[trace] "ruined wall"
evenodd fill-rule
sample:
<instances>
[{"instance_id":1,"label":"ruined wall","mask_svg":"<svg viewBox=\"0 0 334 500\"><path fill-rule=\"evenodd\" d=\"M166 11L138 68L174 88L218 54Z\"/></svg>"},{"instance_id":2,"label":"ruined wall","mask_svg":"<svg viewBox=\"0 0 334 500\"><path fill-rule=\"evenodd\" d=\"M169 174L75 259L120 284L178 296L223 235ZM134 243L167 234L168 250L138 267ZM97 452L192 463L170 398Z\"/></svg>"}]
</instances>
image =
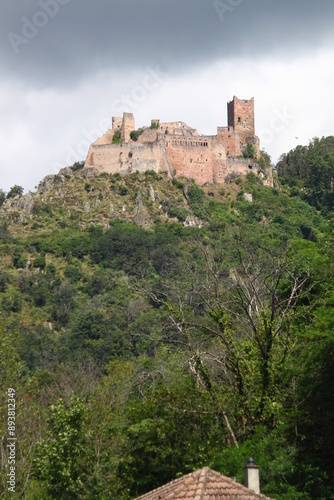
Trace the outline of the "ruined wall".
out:
<instances>
[{"instance_id":1,"label":"ruined wall","mask_svg":"<svg viewBox=\"0 0 334 500\"><path fill-rule=\"evenodd\" d=\"M226 165L226 154L223 145L218 143L218 141L209 136L200 136L196 138L185 139L175 135L165 139L166 152L170 163L173 170L175 170L177 176L181 176L194 179L198 184L202 185L206 183L212 183L214 178L221 178L222 174Z\"/></svg>"},{"instance_id":2,"label":"ruined wall","mask_svg":"<svg viewBox=\"0 0 334 500\"><path fill-rule=\"evenodd\" d=\"M232 127L217 127L217 137L218 141L224 145L227 155L236 156L240 156L241 154L240 145L240 141L238 136Z\"/></svg>"},{"instance_id":3,"label":"ruined wall","mask_svg":"<svg viewBox=\"0 0 334 500\"><path fill-rule=\"evenodd\" d=\"M121 132L122 127L123 119L122 117L112 117L112 129L113 131L117 131Z\"/></svg>"},{"instance_id":4,"label":"ruined wall","mask_svg":"<svg viewBox=\"0 0 334 500\"><path fill-rule=\"evenodd\" d=\"M255 135L254 103L254 98L247 100L239 100L235 95L232 101L227 104L228 116L228 126L233 128L242 143L248 143L248 138Z\"/></svg>"},{"instance_id":5,"label":"ruined wall","mask_svg":"<svg viewBox=\"0 0 334 500\"><path fill-rule=\"evenodd\" d=\"M122 118L116 117L112 119L113 128L93 143L90 148L85 165L95 167L104 172L113 173L118 172L123 174L136 170L143 171L147 170L168 171L171 177L174 169L177 176L192 178L200 185L216 182L226 182L230 175L235 176L246 174L250 171L258 172L258 167L253 161L240 158L247 144L251 143L255 148L259 158L260 152L259 139L255 136L254 121L254 99L246 100L240 100L236 97L227 105L228 113L228 127L218 127L216 136L200 136L197 131L181 121L159 123L159 118L151 121L159 124L158 128L144 127L136 142L131 140L130 133L136 128L133 113L124 113ZM123 144L112 144L113 136L116 130L120 131Z\"/></svg>"},{"instance_id":6,"label":"ruined wall","mask_svg":"<svg viewBox=\"0 0 334 500\"><path fill-rule=\"evenodd\" d=\"M112 174L118 172L122 174L129 173L136 170L143 171L149 170L162 171L168 171L169 175L172 175L172 171L165 153L163 141L154 143L138 144L134 143L112 144L98 144L94 143L90 147L85 165L85 167L94 167L98 169L102 172L106 172Z\"/></svg>"}]
</instances>

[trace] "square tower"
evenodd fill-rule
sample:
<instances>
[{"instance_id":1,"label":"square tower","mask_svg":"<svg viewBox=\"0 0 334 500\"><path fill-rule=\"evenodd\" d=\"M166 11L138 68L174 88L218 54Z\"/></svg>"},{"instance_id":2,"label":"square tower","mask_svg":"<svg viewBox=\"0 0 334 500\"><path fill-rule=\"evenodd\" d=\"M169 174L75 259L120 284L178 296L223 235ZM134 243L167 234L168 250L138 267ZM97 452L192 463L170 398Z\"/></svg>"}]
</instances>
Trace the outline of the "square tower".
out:
<instances>
[{"instance_id":1,"label":"square tower","mask_svg":"<svg viewBox=\"0 0 334 500\"><path fill-rule=\"evenodd\" d=\"M130 135L131 131L135 130L135 122L133 114L124 112L123 115L122 125L121 130L121 136L122 142L126 143L130 141Z\"/></svg>"},{"instance_id":2,"label":"square tower","mask_svg":"<svg viewBox=\"0 0 334 500\"><path fill-rule=\"evenodd\" d=\"M241 143L247 143L249 138L255 136L254 105L254 97L249 100L241 100L234 96L232 101L227 103L228 121L228 126L233 128L238 135Z\"/></svg>"}]
</instances>

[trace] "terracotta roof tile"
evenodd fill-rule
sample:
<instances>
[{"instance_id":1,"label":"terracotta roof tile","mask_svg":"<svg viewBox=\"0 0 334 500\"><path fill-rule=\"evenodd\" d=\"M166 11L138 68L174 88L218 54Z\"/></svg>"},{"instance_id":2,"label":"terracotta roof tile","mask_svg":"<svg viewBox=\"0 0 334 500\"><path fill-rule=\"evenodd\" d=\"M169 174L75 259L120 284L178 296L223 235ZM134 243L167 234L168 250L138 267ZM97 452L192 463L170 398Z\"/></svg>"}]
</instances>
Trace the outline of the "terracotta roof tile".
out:
<instances>
[{"instance_id":1,"label":"terracotta roof tile","mask_svg":"<svg viewBox=\"0 0 334 500\"><path fill-rule=\"evenodd\" d=\"M259 495L244 486L217 472L205 467L169 483L139 497L134 500L261 500L271 500L263 494Z\"/></svg>"}]
</instances>

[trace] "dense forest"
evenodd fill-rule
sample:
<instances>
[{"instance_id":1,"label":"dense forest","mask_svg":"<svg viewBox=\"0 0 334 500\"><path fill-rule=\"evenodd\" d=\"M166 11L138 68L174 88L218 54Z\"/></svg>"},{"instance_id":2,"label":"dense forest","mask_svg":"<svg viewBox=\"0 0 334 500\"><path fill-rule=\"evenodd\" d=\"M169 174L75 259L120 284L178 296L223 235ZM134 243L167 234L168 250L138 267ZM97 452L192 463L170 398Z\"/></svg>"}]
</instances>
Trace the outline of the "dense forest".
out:
<instances>
[{"instance_id":1,"label":"dense forest","mask_svg":"<svg viewBox=\"0 0 334 500\"><path fill-rule=\"evenodd\" d=\"M251 173L227 184L201 188L188 179L169 179L152 171L124 176L103 174L86 178L80 164L42 181L34 198L16 186L7 194L0 192L0 339L0 369L3 388L15 389L16 411L16 492L11 498L46 499L107 499L128 500L205 465L242 482L243 468L250 455L260 467L262 493L276 499L301 500L334 498L334 408L333 404L334 354L334 221L333 217L334 137L327 137L299 147L282 156L276 168L273 188L263 186L263 177ZM1 390L1 495L7 499L7 391Z\"/></svg>"}]
</instances>

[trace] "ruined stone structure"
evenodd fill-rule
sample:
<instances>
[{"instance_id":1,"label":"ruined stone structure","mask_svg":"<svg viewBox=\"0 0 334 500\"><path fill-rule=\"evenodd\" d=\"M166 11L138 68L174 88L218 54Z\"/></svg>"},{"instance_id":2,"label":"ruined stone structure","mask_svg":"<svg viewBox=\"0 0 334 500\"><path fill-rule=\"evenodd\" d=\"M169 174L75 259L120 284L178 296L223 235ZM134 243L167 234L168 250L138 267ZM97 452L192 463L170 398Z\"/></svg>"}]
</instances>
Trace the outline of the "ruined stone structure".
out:
<instances>
[{"instance_id":1,"label":"ruined stone structure","mask_svg":"<svg viewBox=\"0 0 334 500\"><path fill-rule=\"evenodd\" d=\"M227 105L228 113L228 127L218 127L217 134L213 136L199 135L196 130L191 128L183 122L172 122L160 123L159 119L151 120L151 126L143 127L138 135L131 140L131 132L135 131L134 116L130 113L124 113L122 118L112 118L112 128L90 146L84 167L94 167L102 172L126 174L135 171L153 170L157 172L167 171L170 176L176 175L194 179L199 185L227 182L234 175L245 174L251 170L256 173L260 170L255 160L245 159L241 156L249 142L253 145L259 159L260 153L259 139L255 136L254 115L254 99L246 100L240 100L236 97ZM119 133L122 144L112 143L115 132Z\"/></svg>"}]
</instances>

